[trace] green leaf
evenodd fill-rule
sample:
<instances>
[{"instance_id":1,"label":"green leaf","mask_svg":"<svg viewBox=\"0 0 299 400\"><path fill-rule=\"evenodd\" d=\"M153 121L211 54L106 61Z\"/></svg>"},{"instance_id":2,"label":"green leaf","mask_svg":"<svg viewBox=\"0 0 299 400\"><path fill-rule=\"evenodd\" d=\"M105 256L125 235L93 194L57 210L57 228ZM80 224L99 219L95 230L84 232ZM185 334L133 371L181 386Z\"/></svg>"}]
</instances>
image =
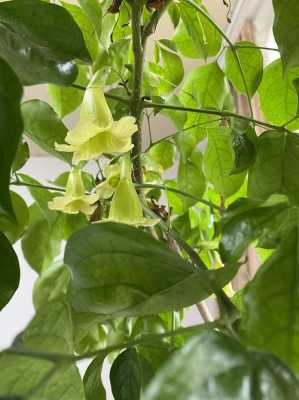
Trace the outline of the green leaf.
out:
<instances>
[{"instance_id":1,"label":"green leaf","mask_svg":"<svg viewBox=\"0 0 299 400\"><path fill-rule=\"evenodd\" d=\"M220 251L223 262L234 263L238 262L244 252L251 242L262 236L268 225L273 223L273 220L286 211L289 207L287 198L284 196L276 196L274 195L264 202L248 199L241 198L229 206L220 222L222 236L221 234Z\"/></svg>"},{"instance_id":2,"label":"green leaf","mask_svg":"<svg viewBox=\"0 0 299 400\"><path fill-rule=\"evenodd\" d=\"M77 69L74 60L78 59L90 63L90 57L85 46L82 33L68 12L62 7L37 0L27 0L21 1L15 0L6 2L0 3L0 54L12 67L24 85L30 85L39 83L48 82L65 85L70 84L76 79Z\"/></svg>"},{"instance_id":3,"label":"green leaf","mask_svg":"<svg viewBox=\"0 0 299 400\"><path fill-rule=\"evenodd\" d=\"M280 0L273 0L273 4L275 17L273 27L275 39L280 51L285 72L289 71L293 67L299 67L299 45L296 39L299 33L299 27L298 23L299 13L299 3L295 0L282 1Z\"/></svg>"},{"instance_id":4,"label":"green leaf","mask_svg":"<svg viewBox=\"0 0 299 400\"><path fill-rule=\"evenodd\" d=\"M238 191L244 182L245 177L245 173L234 175L230 175L234 168L235 158L232 143L231 129L227 128L219 128L217 129L210 129L208 135L208 144L204 153L203 162L205 175L208 181L213 184L214 187L217 192L225 197L229 197Z\"/></svg>"},{"instance_id":5,"label":"green leaf","mask_svg":"<svg viewBox=\"0 0 299 400\"><path fill-rule=\"evenodd\" d=\"M295 133L290 134L277 131L267 131L260 136L258 142L258 151L255 164L250 172L249 177L248 196L254 198L265 199L275 193L286 194L292 203L299 204L299 183L297 178L299 173L299 166L298 162L299 152L299 135Z\"/></svg>"},{"instance_id":6,"label":"green leaf","mask_svg":"<svg viewBox=\"0 0 299 400\"><path fill-rule=\"evenodd\" d=\"M209 57L215 56L220 51L222 42L222 37L212 24L212 23L199 13L190 5L185 4L179 4L179 9L181 17L181 21L177 28L175 35L173 39L182 55L189 58L202 58L206 59Z\"/></svg>"},{"instance_id":7,"label":"green leaf","mask_svg":"<svg viewBox=\"0 0 299 400\"><path fill-rule=\"evenodd\" d=\"M169 16L174 27L175 28L176 28L180 21L180 16L179 5L178 5L174 3L170 3L167 9Z\"/></svg>"},{"instance_id":8,"label":"green leaf","mask_svg":"<svg viewBox=\"0 0 299 400\"><path fill-rule=\"evenodd\" d=\"M240 121L234 121L232 132L232 144L235 155L234 166L232 173L237 174L246 171L254 162L256 157L256 153L258 140L255 130L247 123L241 122Z\"/></svg>"},{"instance_id":9,"label":"green leaf","mask_svg":"<svg viewBox=\"0 0 299 400\"><path fill-rule=\"evenodd\" d=\"M11 199L16 220L17 221L13 222L4 215L0 215L0 231L5 234L5 235L12 244L16 242L23 234L28 225L29 221L29 213L28 208L24 200L17 194L13 192L10 192Z\"/></svg>"},{"instance_id":10,"label":"green leaf","mask_svg":"<svg viewBox=\"0 0 299 400\"><path fill-rule=\"evenodd\" d=\"M148 153L148 156L152 159L164 170L171 168L175 161L176 152L175 151L175 147L173 143L167 140L165 140L153 146Z\"/></svg>"},{"instance_id":11,"label":"green leaf","mask_svg":"<svg viewBox=\"0 0 299 400\"><path fill-rule=\"evenodd\" d=\"M252 97L260 85L263 73L263 56L261 50L255 47L255 44L247 41L243 41L235 44L239 47L234 48L241 64L237 63L236 57L232 49L230 48L226 51L225 64L225 74L239 93L246 94L246 90L242 76L240 66L241 65L246 84L246 86L250 96ZM246 46L243 49L242 46ZM250 48L247 46L253 46Z\"/></svg>"},{"instance_id":12,"label":"green leaf","mask_svg":"<svg viewBox=\"0 0 299 400\"><path fill-rule=\"evenodd\" d=\"M141 316L150 315L182 308L195 303L208 296L213 290L224 286L232 277L236 271L224 268L213 271L194 269L193 265L181 258L166 245L153 239L149 234L130 226L112 223L91 225L75 233L68 242L65 251L65 264L69 266L72 272L71 291L71 303L78 317L90 314L103 320L119 316Z\"/></svg>"},{"instance_id":13,"label":"green leaf","mask_svg":"<svg viewBox=\"0 0 299 400\"><path fill-rule=\"evenodd\" d=\"M48 205L43 203L46 199L42 196L40 196L39 201L33 204L30 208L30 224L23 237L21 242L23 254L27 262L35 271L39 273L53 263L54 258L60 253L61 243L60 243L63 237L61 230L61 215L54 213L54 219L50 218L43 206Z\"/></svg>"},{"instance_id":14,"label":"green leaf","mask_svg":"<svg viewBox=\"0 0 299 400\"><path fill-rule=\"evenodd\" d=\"M227 91L227 85L225 81L223 72L219 67L217 63L206 64L208 65L199 66L190 73L181 89L179 96L179 100L185 107L208 108L222 110ZM207 135L207 127L216 126L212 123L201 127L200 126L192 128L195 125L199 125L217 119L216 117L197 113L187 113L187 119L184 128L188 128L187 135L194 135L198 142Z\"/></svg>"},{"instance_id":15,"label":"green leaf","mask_svg":"<svg viewBox=\"0 0 299 400\"><path fill-rule=\"evenodd\" d=\"M30 157L30 151L27 142L21 141L18 146L17 150L12 167L12 172L15 172L21 169L26 163Z\"/></svg>"},{"instance_id":16,"label":"green leaf","mask_svg":"<svg viewBox=\"0 0 299 400\"><path fill-rule=\"evenodd\" d=\"M247 343L259 349L272 352L297 372L299 371L299 363L297 355L299 351L299 319L298 314L299 300L298 263L299 227L297 218L297 225L291 232L275 253L262 265L254 279L245 290L243 298L245 308L244 319L242 323L243 331L243 335Z\"/></svg>"},{"instance_id":17,"label":"green leaf","mask_svg":"<svg viewBox=\"0 0 299 400\"><path fill-rule=\"evenodd\" d=\"M88 51L91 56L94 61L97 55L98 46L97 35L93 25L88 17L83 10L79 7L73 4L67 3L63 1L61 3L66 10L70 13L76 23L79 27L83 35ZM100 6L97 7L100 8Z\"/></svg>"},{"instance_id":18,"label":"green leaf","mask_svg":"<svg viewBox=\"0 0 299 400\"><path fill-rule=\"evenodd\" d=\"M70 280L70 272L68 268L62 264L54 264L45 270L39 277L35 283L33 291L33 302L36 309L37 309L53 300L62 299L66 297L68 287Z\"/></svg>"},{"instance_id":19,"label":"green leaf","mask_svg":"<svg viewBox=\"0 0 299 400\"><path fill-rule=\"evenodd\" d=\"M70 164L72 156L70 153L64 153L55 150L55 143L63 144L68 130L53 109L45 102L38 100L31 100L22 104L22 112L24 123L25 134L40 147L48 153Z\"/></svg>"},{"instance_id":20,"label":"green leaf","mask_svg":"<svg viewBox=\"0 0 299 400\"><path fill-rule=\"evenodd\" d=\"M82 101L84 96L84 90L77 89L73 87L69 87L50 84L48 86L48 93L50 97L52 106L55 112L58 114L59 118L62 118L67 115L74 111L78 108ZM84 66L79 66L79 74L75 82L75 83L84 87L87 85L88 81L87 72L88 74L88 68Z\"/></svg>"},{"instance_id":21,"label":"green leaf","mask_svg":"<svg viewBox=\"0 0 299 400\"><path fill-rule=\"evenodd\" d=\"M20 103L22 95L22 88L17 78L6 62L0 59L0 214L5 215L13 221L15 220L9 189L11 169L15 158L22 133L23 127L20 107Z\"/></svg>"},{"instance_id":22,"label":"green leaf","mask_svg":"<svg viewBox=\"0 0 299 400\"><path fill-rule=\"evenodd\" d=\"M135 348L129 348L120 354L114 362L111 369L110 374L110 379L112 391L115 400L140 400L142 377L142 372L139 357L137 352Z\"/></svg>"},{"instance_id":23,"label":"green leaf","mask_svg":"<svg viewBox=\"0 0 299 400\"><path fill-rule=\"evenodd\" d=\"M52 237L52 228L49 223L45 219L41 219L29 227L25 233L22 239L22 251L25 258L27 262L36 272L40 273L44 269L51 265L54 259L60 252L60 242L56 240Z\"/></svg>"},{"instance_id":24,"label":"green leaf","mask_svg":"<svg viewBox=\"0 0 299 400\"><path fill-rule=\"evenodd\" d=\"M165 41L162 40L156 44L155 48L157 56L157 60L156 63L149 63L149 70L155 75L159 78L159 82L157 90L157 95L167 94L173 92L176 87L182 82L184 75L184 67L181 58L177 55L176 50L174 50L167 45L165 47ZM173 43L169 41L172 44Z\"/></svg>"},{"instance_id":25,"label":"green leaf","mask_svg":"<svg viewBox=\"0 0 299 400\"><path fill-rule=\"evenodd\" d=\"M20 274L19 264L17 256L14 251L9 242L2 232L0 232L0 252L1 256L0 271L0 310L7 305L10 300L19 286Z\"/></svg>"},{"instance_id":26,"label":"green leaf","mask_svg":"<svg viewBox=\"0 0 299 400\"><path fill-rule=\"evenodd\" d=\"M179 111L163 109L159 112L163 115L167 116L173 123L177 129L179 129L183 128L186 122L186 117L187 119L186 113ZM170 95L166 100L166 104L171 105L182 107L183 106L179 99L177 95Z\"/></svg>"},{"instance_id":27,"label":"green leaf","mask_svg":"<svg viewBox=\"0 0 299 400\"><path fill-rule=\"evenodd\" d=\"M206 185L205 177L202 170L202 154L196 148L189 159L185 161L181 160L179 166L177 179L178 185L178 189L182 191L201 199L205 191ZM197 203L197 201L184 196L180 196L183 204L183 209L186 210L190 207Z\"/></svg>"},{"instance_id":28,"label":"green leaf","mask_svg":"<svg viewBox=\"0 0 299 400\"><path fill-rule=\"evenodd\" d=\"M76 367L67 363L55 365L50 361L37 358L33 358L10 354L3 353L0 357L0 367L2 371L0 386L0 396L25 397L30 391L30 399L35 400L85 400L82 382L78 371ZM42 352L58 354L71 354L73 350L73 345L72 338L73 334L71 317L68 306L61 301L47 303L46 306L39 309L35 317L26 330L15 339L14 346L20 349L26 349L26 352Z\"/></svg>"},{"instance_id":29,"label":"green leaf","mask_svg":"<svg viewBox=\"0 0 299 400\"><path fill-rule=\"evenodd\" d=\"M98 1L96 0L78 0L79 4L90 20L91 21L99 39L101 38L102 26L102 9L99 5Z\"/></svg>"},{"instance_id":30,"label":"green leaf","mask_svg":"<svg viewBox=\"0 0 299 400\"><path fill-rule=\"evenodd\" d=\"M293 81L299 77L299 68L289 71L284 77L283 73L281 60L279 59L270 64L265 68L263 78L259 90L259 94L261 106L261 109L266 119L271 123L279 126L287 123L296 117L298 109L298 96ZM299 119L287 125L287 128L295 130L299 128Z\"/></svg>"},{"instance_id":31,"label":"green leaf","mask_svg":"<svg viewBox=\"0 0 299 400\"><path fill-rule=\"evenodd\" d=\"M213 331L207 331L193 338L168 361L149 386L142 400L185 400L204 399L255 400L260 399L269 400L296 399L299 394L299 384L292 372L270 354L258 353L246 350L240 343L219 332Z\"/></svg>"},{"instance_id":32,"label":"green leaf","mask_svg":"<svg viewBox=\"0 0 299 400\"><path fill-rule=\"evenodd\" d=\"M101 374L102 372L103 363L105 356L99 356L92 361L88 367L86 371L83 379L85 392L86 400L106 400L106 392L102 382Z\"/></svg>"},{"instance_id":33,"label":"green leaf","mask_svg":"<svg viewBox=\"0 0 299 400\"><path fill-rule=\"evenodd\" d=\"M43 187L38 181L31 177L27 175L19 173L18 177L21 181L28 185L27 188L32 197L38 205L44 217L48 220L50 224L54 225L57 220L59 213L48 208L48 202L52 200L58 193L51 192Z\"/></svg>"}]
</instances>

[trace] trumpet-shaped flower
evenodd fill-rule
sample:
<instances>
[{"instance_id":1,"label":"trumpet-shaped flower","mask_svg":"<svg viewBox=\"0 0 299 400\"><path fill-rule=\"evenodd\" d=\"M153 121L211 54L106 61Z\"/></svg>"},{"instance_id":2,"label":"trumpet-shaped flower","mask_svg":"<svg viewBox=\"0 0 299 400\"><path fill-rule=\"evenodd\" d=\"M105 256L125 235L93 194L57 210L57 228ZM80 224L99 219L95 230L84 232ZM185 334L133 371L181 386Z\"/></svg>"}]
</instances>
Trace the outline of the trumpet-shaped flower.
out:
<instances>
[{"instance_id":1,"label":"trumpet-shaped flower","mask_svg":"<svg viewBox=\"0 0 299 400\"><path fill-rule=\"evenodd\" d=\"M157 219L148 219L143 216L142 206L131 177L131 164L127 157L124 157L121 161L119 182L115 188L114 186L114 193L109 214L108 220L136 226L153 226L160 221Z\"/></svg>"},{"instance_id":2,"label":"trumpet-shaped flower","mask_svg":"<svg viewBox=\"0 0 299 400\"><path fill-rule=\"evenodd\" d=\"M118 121L114 121L101 87L97 82L97 74L87 88L84 97L81 108L79 121L77 125L74 129L69 131L65 139L66 144L56 144L56 149L65 152L73 152L73 162L76 163L89 160L96 159L103 153L124 153L128 151L133 147L131 137L137 130L136 121L134 117L128 116L122 118Z\"/></svg>"},{"instance_id":3,"label":"trumpet-shaped flower","mask_svg":"<svg viewBox=\"0 0 299 400\"><path fill-rule=\"evenodd\" d=\"M56 197L50 202L48 204L49 209L63 212L69 214L77 214L81 212L89 216L95 211L96 207L94 204L98 199L98 194L85 195L85 188L83 183L82 178L81 170L76 169L71 171L68 178L65 195L64 196Z\"/></svg>"}]
</instances>

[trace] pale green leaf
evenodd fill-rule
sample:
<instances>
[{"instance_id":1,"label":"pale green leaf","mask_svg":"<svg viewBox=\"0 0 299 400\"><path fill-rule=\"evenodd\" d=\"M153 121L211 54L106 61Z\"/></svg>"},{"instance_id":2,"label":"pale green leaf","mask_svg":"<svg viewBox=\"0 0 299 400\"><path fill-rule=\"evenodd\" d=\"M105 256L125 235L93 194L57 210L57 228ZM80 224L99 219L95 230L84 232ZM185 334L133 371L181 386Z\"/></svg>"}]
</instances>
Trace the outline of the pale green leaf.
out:
<instances>
[{"instance_id":1,"label":"pale green leaf","mask_svg":"<svg viewBox=\"0 0 299 400\"><path fill-rule=\"evenodd\" d=\"M252 97L260 85L263 73L263 56L261 50L255 47L255 44L247 41L237 42L235 51L239 59L239 64L236 58L235 54L231 48L226 51L225 66L225 74L232 83L234 87L239 93L244 94L248 91L250 96ZM245 86L241 71L242 69L246 84L246 88Z\"/></svg>"},{"instance_id":2,"label":"pale green leaf","mask_svg":"<svg viewBox=\"0 0 299 400\"><path fill-rule=\"evenodd\" d=\"M208 144L205 150L203 159L204 171L207 179L214 187L217 192L225 197L229 197L238 191L244 182L245 174L243 173L235 175L231 175L231 173L234 168L235 157L232 145L232 138L230 128L219 128L217 129L210 129L208 135Z\"/></svg>"}]
</instances>

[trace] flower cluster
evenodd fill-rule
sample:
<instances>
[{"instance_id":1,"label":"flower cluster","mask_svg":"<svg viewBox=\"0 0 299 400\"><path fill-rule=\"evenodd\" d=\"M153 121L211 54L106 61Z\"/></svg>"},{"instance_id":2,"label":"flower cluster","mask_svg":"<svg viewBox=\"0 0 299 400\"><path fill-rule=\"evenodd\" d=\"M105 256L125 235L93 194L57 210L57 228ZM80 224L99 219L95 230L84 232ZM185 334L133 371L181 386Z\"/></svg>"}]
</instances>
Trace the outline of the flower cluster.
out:
<instances>
[{"instance_id":1,"label":"flower cluster","mask_svg":"<svg viewBox=\"0 0 299 400\"><path fill-rule=\"evenodd\" d=\"M93 214L97 207L96 203L100 200L112 199L108 220L138 226L147 226L155 224L159 221L144 218L141 203L132 180L131 162L129 156L123 156L118 163L108 165L104 170L105 180L96 187L94 194L87 194L82 179L81 171L77 166L72 170L68 179L65 195L53 199L49 204L50 209L72 214L81 212L89 216ZM69 131L65 139L66 144L56 144L56 150L73 153L73 163L77 164L82 161L95 160L104 153L114 153L123 154L128 152L133 147L131 137L137 130L135 118L128 116L114 122L112 115L101 88L97 81L96 75L86 90L81 109L79 121L75 128Z\"/></svg>"}]
</instances>

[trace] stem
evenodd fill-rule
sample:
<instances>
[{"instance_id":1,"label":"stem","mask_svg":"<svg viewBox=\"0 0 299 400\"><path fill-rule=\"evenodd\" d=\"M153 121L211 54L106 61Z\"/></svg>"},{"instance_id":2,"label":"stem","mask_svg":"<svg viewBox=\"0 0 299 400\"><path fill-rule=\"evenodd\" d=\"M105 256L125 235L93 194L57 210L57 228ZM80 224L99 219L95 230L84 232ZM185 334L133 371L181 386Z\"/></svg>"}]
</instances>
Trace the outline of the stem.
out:
<instances>
[{"instance_id":1,"label":"stem","mask_svg":"<svg viewBox=\"0 0 299 400\"><path fill-rule=\"evenodd\" d=\"M30 358L41 359L47 360L55 363L60 361L72 363L81 360L101 355L106 355L114 351L145 344L145 343L158 341L165 338L178 336L198 333L204 330L224 327L223 323L219 320L203 324L189 327L154 335L145 335L141 336L137 339L130 340L122 343L107 347L103 349L82 354L78 356L77 355L53 353L33 351L29 349L23 348L12 347L2 352L1 355L18 355Z\"/></svg>"},{"instance_id":2,"label":"stem","mask_svg":"<svg viewBox=\"0 0 299 400\"><path fill-rule=\"evenodd\" d=\"M130 103L130 99L129 98L125 98L121 96L109 94L110 93L104 93L105 97L109 99L119 101L123 103L128 104ZM72 84L71 87L75 88L82 91L86 91L87 87L76 84Z\"/></svg>"},{"instance_id":3,"label":"stem","mask_svg":"<svg viewBox=\"0 0 299 400\"><path fill-rule=\"evenodd\" d=\"M227 111L219 111L211 109L197 108L178 106L156 103L143 101L143 107L146 108L168 109L173 110L188 112L192 112L197 113L211 115L216 115L229 118L235 118L243 120L257 124L261 126L269 129L283 131L288 133L292 133L291 131L282 126L275 125L268 123L249 117L235 113Z\"/></svg>"},{"instance_id":4,"label":"stem","mask_svg":"<svg viewBox=\"0 0 299 400\"><path fill-rule=\"evenodd\" d=\"M158 189L175 193L191 199L195 201L206 205L212 208L216 209L220 211L221 209L219 206L207 200L198 197L180 190L163 185L153 184L143 183L145 184L137 184L134 186L141 188L145 188Z\"/></svg>"},{"instance_id":5,"label":"stem","mask_svg":"<svg viewBox=\"0 0 299 400\"><path fill-rule=\"evenodd\" d=\"M160 9L155 11L148 22L145 26L142 33L142 44L143 48L145 48L148 37L153 34L160 19L166 10L171 1L172 0L165 0L164 5Z\"/></svg>"},{"instance_id":6,"label":"stem","mask_svg":"<svg viewBox=\"0 0 299 400\"><path fill-rule=\"evenodd\" d=\"M273 48L264 46L248 45L242 45L235 44L234 47L236 48L257 49L270 51L279 52L280 54L280 50L276 48Z\"/></svg>"},{"instance_id":7,"label":"stem","mask_svg":"<svg viewBox=\"0 0 299 400\"><path fill-rule=\"evenodd\" d=\"M144 62L144 49L142 45L141 24L142 26L142 13L144 5L142 0L130 0L132 24L132 44L134 56L134 66L133 89L130 104L131 113L136 119L138 130L133 136L132 141L134 146L132 150L133 166L133 173L135 182L139 183L143 183L142 163L139 155L142 150L142 122L143 118L142 95L142 85Z\"/></svg>"},{"instance_id":8,"label":"stem","mask_svg":"<svg viewBox=\"0 0 299 400\"><path fill-rule=\"evenodd\" d=\"M11 182L10 185L15 186L19 186L30 187L40 189L49 190L59 192L63 192L67 191L63 188L60 188L49 186L40 185L36 184L31 184L23 182Z\"/></svg>"}]
</instances>

